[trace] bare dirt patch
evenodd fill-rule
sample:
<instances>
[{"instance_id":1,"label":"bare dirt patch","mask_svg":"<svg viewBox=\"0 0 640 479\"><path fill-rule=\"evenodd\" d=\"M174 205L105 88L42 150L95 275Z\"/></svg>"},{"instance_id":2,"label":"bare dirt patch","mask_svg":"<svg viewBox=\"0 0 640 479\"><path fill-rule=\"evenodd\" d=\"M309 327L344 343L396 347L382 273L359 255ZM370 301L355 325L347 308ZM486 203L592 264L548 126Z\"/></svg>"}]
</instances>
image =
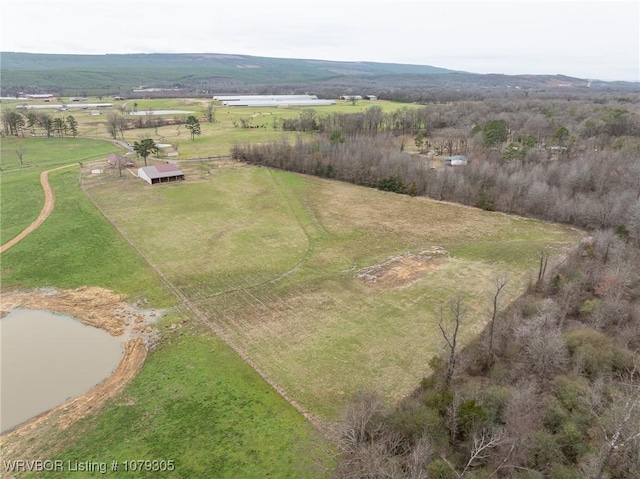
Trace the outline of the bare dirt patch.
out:
<instances>
[{"instance_id":1,"label":"bare dirt patch","mask_svg":"<svg viewBox=\"0 0 640 479\"><path fill-rule=\"evenodd\" d=\"M378 289L388 289L402 287L408 285L425 276L429 271L433 271L448 260L449 256L448 252L441 247L435 246L428 250L415 254L408 253L400 257L394 257L381 264L368 267L359 271L356 277L371 287Z\"/></svg>"},{"instance_id":2,"label":"bare dirt patch","mask_svg":"<svg viewBox=\"0 0 640 479\"><path fill-rule=\"evenodd\" d=\"M43 309L72 316L84 323L104 330L116 337L123 337L124 354L111 376L85 394L70 400L24 423L13 430L2 435L1 445L4 457L28 452L30 446L44 428L52 427L62 430L103 405L106 400L118 394L137 373L144 362L152 336L148 323L156 313L141 310L124 302L125 297L102 288L94 287L84 287L73 290L44 289L27 292L18 292L3 294L0 306L0 317L16 308Z\"/></svg>"}]
</instances>

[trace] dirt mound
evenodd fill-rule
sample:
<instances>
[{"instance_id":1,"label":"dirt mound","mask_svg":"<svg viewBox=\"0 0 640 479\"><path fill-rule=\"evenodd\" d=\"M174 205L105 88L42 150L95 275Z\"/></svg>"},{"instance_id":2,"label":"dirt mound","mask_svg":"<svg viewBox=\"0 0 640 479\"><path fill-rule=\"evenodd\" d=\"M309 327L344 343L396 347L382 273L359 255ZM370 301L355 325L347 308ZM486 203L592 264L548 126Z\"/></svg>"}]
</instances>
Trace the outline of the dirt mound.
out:
<instances>
[{"instance_id":1,"label":"dirt mound","mask_svg":"<svg viewBox=\"0 0 640 479\"><path fill-rule=\"evenodd\" d=\"M434 246L428 250L415 254L408 253L400 257L394 257L384 263L368 267L360 270L356 276L368 285L377 289L387 289L405 286L423 277L428 273L447 261L449 255L447 251L440 247Z\"/></svg>"}]
</instances>

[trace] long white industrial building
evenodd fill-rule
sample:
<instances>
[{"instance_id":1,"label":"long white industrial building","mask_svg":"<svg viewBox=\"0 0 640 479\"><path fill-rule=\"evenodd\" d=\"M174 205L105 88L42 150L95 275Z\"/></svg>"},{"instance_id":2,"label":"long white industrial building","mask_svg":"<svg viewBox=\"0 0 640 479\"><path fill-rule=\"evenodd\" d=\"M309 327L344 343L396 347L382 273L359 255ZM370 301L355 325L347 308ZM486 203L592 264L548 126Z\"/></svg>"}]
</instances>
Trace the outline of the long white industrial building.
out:
<instances>
[{"instance_id":1,"label":"long white industrial building","mask_svg":"<svg viewBox=\"0 0 640 479\"><path fill-rule=\"evenodd\" d=\"M318 99L316 95L217 95L212 98L227 106L273 107L300 106L321 106L332 105L336 103L334 100L324 100Z\"/></svg>"},{"instance_id":2,"label":"long white industrial building","mask_svg":"<svg viewBox=\"0 0 640 479\"><path fill-rule=\"evenodd\" d=\"M309 99L318 99L316 95L311 95L305 94L303 95L217 95L213 97L214 100L221 101L240 101L257 100L255 101L264 100L273 100L277 101L288 100L294 100L298 99L302 100Z\"/></svg>"}]
</instances>

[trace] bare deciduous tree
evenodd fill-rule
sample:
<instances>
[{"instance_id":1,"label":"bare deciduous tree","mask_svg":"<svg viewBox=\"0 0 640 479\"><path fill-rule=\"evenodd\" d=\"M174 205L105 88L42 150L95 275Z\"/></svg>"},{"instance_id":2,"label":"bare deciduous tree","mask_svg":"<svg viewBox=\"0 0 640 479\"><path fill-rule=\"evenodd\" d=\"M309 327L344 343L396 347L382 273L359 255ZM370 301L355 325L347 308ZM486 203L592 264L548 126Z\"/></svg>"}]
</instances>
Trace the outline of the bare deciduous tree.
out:
<instances>
[{"instance_id":1,"label":"bare deciduous tree","mask_svg":"<svg viewBox=\"0 0 640 479\"><path fill-rule=\"evenodd\" d=\"M490 455L492 450L505 442L507 438L506 431L502 428L499 428L490 430L484 429L478 434L474 435L473 440L473 444L470 453L469 459L458 477L463 478L470 468L479 462L487 459Z\"/></svg>"},{"instance_id":2,"label":"bare deciduous tree","mask_svg":"<svg viewBox=\"0 0 640 479\"><path fill-rule=\"evenodd\" d=\"M409 479L427 479L426 471L426 467L433 457L434 451L431 441L427 434L425 432L416 442L410 452L405 459L403 468L406 472L406 477Z\"/></svg>"},{"instance_id":3,"label":"bare deciduous tree","mask_svg":"<svg viewBox=\"0 0 640 479\"><path fill-rule=\"evenodd\" d=\"M449 356L447 362L447 369L444 388L448 390L454 374L457 360L457 343L461 322L466 312L465 308L459 296L450 301L448 309L451 315L450 326L445 325L444 315L442 307L440 309L440 321L438 325L449 350Z\"/></svg>"},{"instance_id":4,"label":"bare deciduous tree","mask_svg":"<svg viewBox=\"0 0 640 479\"><path fill-rule=\"evenodd\" d=\"M640 385L632 383L634 376L638 373L635 366L631 373L629 381L622 385L621 390L621 397L618 398L611 411L610 425L609 428L603 426L604 445L596 478L602 479L615 454L621 454L628 448L640 449Z\"/></svg>"},{"instance_id":5,"label":"bare deciduous tree","mask_svg":"<svg viewBox=\"0 0 640 479\"><path fill-rule=\"evenodd\" d=\"M214 106L213 102L211 102L207 105L206 112L206 116L207 120L209 123L213 123L216 121L215 117L215 113Z\"/></svg>"},{"instance_id":6,"label":"bare deciduous tree","mask_svg":"<svg viewBox=\"0 0 640 479\"><path fill-rule=\"evenodd\" d=\"M354 396L347 406L345 413L344 418L340 427L341 431L342 443L343 448L351 449L366 441L370 437L375 434L378 426L374 424L374 418L382 413L384 404L380 396L370 391L359 391Z\"/></svg>"},{"instance_id":7,"label":"bare deciduous tree","mask_svg":"<svg viewBox=\"0 0 640 479\"><path fill-rule=\"evenodd\" d=\"M561 370L568 364L569 358L567 346L556 317L557 311L543 311L516 329L515 335L522 348L523 356L526 361L524 367L541 377L546 377L556 373Z\"/></svg>"},{"instance_id":8,"label":"bare deciduous tree","mask_svg":"<svg viewBox=\"0 0 640 479\"><path fill-rule=\"evenodd\" d=\"M24 147L22 146L18 146L15 151L16 154L20 162L20 165L23 165L23 158L25 151Z\"/></svg>"},{"instance_id":9,"label":"bare deciduous tree","mask_svg":"<svg viewBox=\"0 0 640 479\"><path fill-rule=\"evenodd\" d=\"M548 253L544 251L540 251L539 254L540 261L538 273L537 282L539 284L543 281L545 276L549 257Z\"/></svg>"},{"instance_id":10,"label":"bare deciduous tree","mask_svg":"<svg viewBox=\"0 0 640 479\"><path fill-rule=\"evenodd\" d=\"M111 111L107 117L107 127L108 131L112 138L116 139L118 134L120 130L119 123L120 125L120 119L119 121L120 116L117 111Z\"/></svg>"},{"instance_id":11,"label":"bare deciduous tree","mask_svg":"<svg viewBox=\"0 0 640 479\"><path fill-rule=\"evenodd\" d=\"M489 355L491 355L493 347L494 330L496 318L498 313L499 297L502 292L506 286L508 282L508 275L505 274L501 276L495 277L493 282L494 290L493 288L494 293L492 303L492 315L489 327Z\"/></svg>"}]
</instances>

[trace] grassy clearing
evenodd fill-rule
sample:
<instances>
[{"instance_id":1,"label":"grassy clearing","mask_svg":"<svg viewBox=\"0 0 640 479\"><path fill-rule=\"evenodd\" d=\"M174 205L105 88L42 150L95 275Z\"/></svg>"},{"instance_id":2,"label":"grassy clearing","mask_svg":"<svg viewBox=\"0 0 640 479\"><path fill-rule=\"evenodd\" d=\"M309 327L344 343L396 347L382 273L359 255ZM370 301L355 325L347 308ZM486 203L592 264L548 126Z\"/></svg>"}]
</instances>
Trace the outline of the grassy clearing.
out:
<instances>
[{"instance_id":1,"label":"grassy clearing","mask_svg":"<svg viewBox=\"0 0 640 479\"><path fill-rule=\"evenodd\" d=\"M60 138L56 137L46 138L26 138L10 137L1 139L0 164L3 174L17 169L24 170L38 169L43 170L67 164L101 158L119 149L109 142L99 142L78 138ZM24 149L23 161L25 165L21 165L15 151L20 148Z\"/></svg>"},{"instance_id":2,"label":"grassy clearing","mask_svg":"<svg viewBox=\"0 0 640 479\"><path fill-rule=\"evenodd\" d=\"M53 457L68 462L92 460L111 464L112 460L153 459L174 461L175 471L161 474L167 477L194 478L288 478L323 477L327 474L319 465L327 462L326 451L313 428L235 354L213 335L188 333L182 332L167 333L165 341L148 359L142 371L119 398L107 404L101 414L92 416L56 436L58 444L70 444ZM108 472L117 477L157 477L157 472L124 472L122 466L119 473ZM73 473L73 477L95 477L91 474ZM49 474L53 477L67 477L64 475Z\"/></svg>"},{"instance_id":3,"label":"grassy clearing","mask_svg":"<svg viewBox=\"0 0 640 479\"><path fill-rule=\"evenodd\" d=\"M305 407L325 418L335 419L345 398L361 386L373 386L393 399L408 393L428 371L427 361L443 346L437 327L439 306L457 293L470 305L462 335L469 338L481 329L490 315L488 294L494 276L507 272L511 278L507 295L512 298L523 289L537 263L537 252L544 248L559 253L578 237L570 228L411 197L265 169L242 166L212 169L205 175L201 165L185 166L188 181L154 188L132 179L93 185L89 190L110 216L177 287L222 328L226 335ZM448 262L408 286L385 290L371 288L355 277L359 269L408 252L418 253L436 245L446 248L452 255ZM117 196L123 200L116 205L108 199Z\"/></svg>"}]
</instances>

